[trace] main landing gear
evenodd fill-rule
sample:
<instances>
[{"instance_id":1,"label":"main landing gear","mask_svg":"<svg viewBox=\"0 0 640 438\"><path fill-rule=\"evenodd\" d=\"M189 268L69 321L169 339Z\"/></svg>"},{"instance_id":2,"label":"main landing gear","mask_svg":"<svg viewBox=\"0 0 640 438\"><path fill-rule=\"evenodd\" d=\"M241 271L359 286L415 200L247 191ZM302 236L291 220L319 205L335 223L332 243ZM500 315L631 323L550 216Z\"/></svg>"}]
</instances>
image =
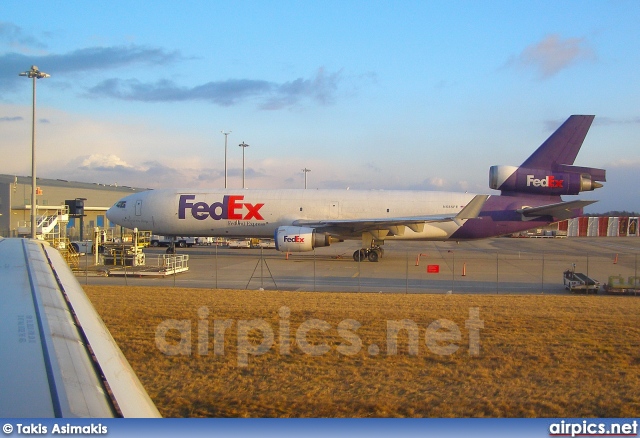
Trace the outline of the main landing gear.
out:
<instances>
[{"instance_id":1,"label":"main landing gear","mask_svg":"<svg viewBox=\"0 0 640 438\"><path fill-rule=\"evenodd\" d=\"M357 262L368 260L371 262L378 262L380 258L382 258L384 254L384 249L379 246L375 246L370 248L363 248L355 251L353 255L354 260Z\"/></svg>"}]
</instances>

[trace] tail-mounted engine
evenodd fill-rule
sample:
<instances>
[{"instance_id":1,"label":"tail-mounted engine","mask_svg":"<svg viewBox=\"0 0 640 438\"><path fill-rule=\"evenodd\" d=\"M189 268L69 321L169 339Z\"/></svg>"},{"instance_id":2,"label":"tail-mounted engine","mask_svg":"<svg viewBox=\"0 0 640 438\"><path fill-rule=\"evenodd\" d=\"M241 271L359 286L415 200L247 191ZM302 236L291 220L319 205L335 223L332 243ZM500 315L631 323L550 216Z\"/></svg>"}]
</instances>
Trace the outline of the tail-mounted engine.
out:
<instances>
[{"instance_id":1,"label":"tail-mounted engine","mask_svg":"<svg viewBox=\"0 0 640 438\"><path fill-rule=\"evenodd\" d=\"M317 247L330 246L330 236L322 233L317 233L315 229L306 227L286 226L280 226L275 232L274 238L277 250L285 252L299 252L310 251Z\"/></svg>"},{"instance_id":2,"label":"tail-mounted engine","mask_svg":"<svg viewBox=\"0 0 640 438\"><path fill-rule=\"evenodd\" d=\"M605 170L601 169L564 165L556 165L554 171L549 170L533 169L511 166L491 166L489 188L509 192L552 195L576 195L583 191L591 191L604 186L597 181L606 181Z\"/></svg>"}]
</instances>

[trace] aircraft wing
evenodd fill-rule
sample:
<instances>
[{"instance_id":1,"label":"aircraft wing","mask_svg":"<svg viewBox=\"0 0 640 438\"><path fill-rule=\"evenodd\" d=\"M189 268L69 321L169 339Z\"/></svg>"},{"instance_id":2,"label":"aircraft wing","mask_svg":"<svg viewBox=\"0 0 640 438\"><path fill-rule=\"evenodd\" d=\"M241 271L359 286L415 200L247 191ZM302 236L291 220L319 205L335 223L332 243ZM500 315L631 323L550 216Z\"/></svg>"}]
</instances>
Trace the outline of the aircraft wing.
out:
<instances>
[{"instance_id":1,"label":"aircraft wing","mask_svg":"<svg viewBox=\"0 0 640 438\"><path fill-rule=\"evenodd\" d=\"M458 222L463 220L476 218L480 212L489 195L476 195L460 212L455 215L430 215L405 217L383 218L339 219L315 220L297 220L292 223L296 226L302 226L314 228L322 228L351 233L358 233L366 231L386 229L390 230L394 234L401 235L404 231L405 226L417 232L422 231L425 223L444 222L454 221Z\"/></svg>"},{"instance_id":2,"label":"aircraft wing","mask_svg":"<svg viewBox=\"0 0 640 438\"><path fill-rule=\"evenodd\" d=\"M517 211L526 217L552 216L561 220L571 218L575 216L572 212L573 210L578 209L597 202L598 201L586 201L577 200L573 201L563 202L536 207L526 207Z\"/></svg>"},{"instance_id":3,"label":"aircraft wing","mask_svg":"<svg viewBox=\"0 0 640 438\"><path fill-rule=\"evenodd\" d=\"M159 417L159 413L136 376L59 252L42 241L26 239L0 238L0 292L2 303L0 309L0 417L10 418L111 417L117 416L134 417Z\"/></svg>"}]
</instances>

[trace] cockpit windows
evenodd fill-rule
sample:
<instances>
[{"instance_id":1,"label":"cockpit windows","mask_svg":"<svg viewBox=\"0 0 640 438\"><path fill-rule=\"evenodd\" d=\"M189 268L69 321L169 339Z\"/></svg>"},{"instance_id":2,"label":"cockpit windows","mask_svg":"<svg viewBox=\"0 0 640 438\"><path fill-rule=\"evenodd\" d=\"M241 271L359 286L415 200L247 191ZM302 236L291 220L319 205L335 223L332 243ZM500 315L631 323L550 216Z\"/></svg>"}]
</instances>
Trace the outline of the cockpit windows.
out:
<instances>
[{"instance_id":1,"label":"cockpit windows","mask_svg":"<svg viewBox=\"0 0 640 438\"><path fill-rule=\"evenodd\" d=\"M118 201L115 205L116 208L126 208L126 201Z\"/></svg>"}]
</instances>

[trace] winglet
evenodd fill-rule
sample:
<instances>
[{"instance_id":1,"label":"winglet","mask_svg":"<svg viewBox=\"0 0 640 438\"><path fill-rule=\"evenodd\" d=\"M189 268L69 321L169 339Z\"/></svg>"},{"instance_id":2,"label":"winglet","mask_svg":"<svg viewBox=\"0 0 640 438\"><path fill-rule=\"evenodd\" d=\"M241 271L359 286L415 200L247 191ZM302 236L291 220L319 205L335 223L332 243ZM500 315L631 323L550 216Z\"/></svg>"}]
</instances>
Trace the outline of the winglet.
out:
<instances>
[{"instance_id":1,"label":"winglet","mask_svg":"<svg viewBox=\"0 0 640 438\"><path fill-rule=\"evenodd\" d=\"M454 218L455 221L462 220L477 218L490 195L476 195Z\"/></svg>"}]
</instances>

